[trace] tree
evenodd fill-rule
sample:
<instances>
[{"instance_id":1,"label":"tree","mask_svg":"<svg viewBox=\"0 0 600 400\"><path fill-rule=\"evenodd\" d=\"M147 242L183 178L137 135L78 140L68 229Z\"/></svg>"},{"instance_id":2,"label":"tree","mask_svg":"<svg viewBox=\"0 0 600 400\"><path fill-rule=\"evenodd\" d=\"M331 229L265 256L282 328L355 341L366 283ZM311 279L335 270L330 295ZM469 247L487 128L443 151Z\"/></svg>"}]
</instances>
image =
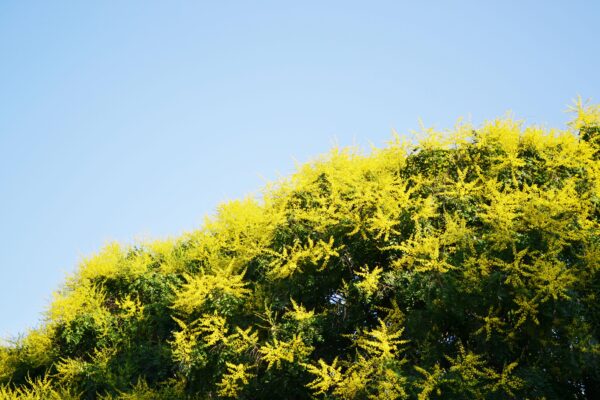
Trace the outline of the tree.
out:
<instances>
[{"instance_id":1,"label":"tree","mask_svg":"<svg viewBox=\"0 0 600 400\"><path fill-rule=\"evenodd\" d=\"M488 122L477 128L463 124L446 136L430 130L421 141L411 145L396 134L386 147L364 154L356 149L333 149L328 155L301 167L293 176L269 185L261 196L223 204L201 229L173 240L127 246L112 244L83 262L55 296L42 325L0 351L0 399L212 399L216 398L281 399L600 399L600 168L599 155L600 108L579 102L573 107L576 115L568 130L547 130L507 118Z\"/></svg>"}]
</instances>

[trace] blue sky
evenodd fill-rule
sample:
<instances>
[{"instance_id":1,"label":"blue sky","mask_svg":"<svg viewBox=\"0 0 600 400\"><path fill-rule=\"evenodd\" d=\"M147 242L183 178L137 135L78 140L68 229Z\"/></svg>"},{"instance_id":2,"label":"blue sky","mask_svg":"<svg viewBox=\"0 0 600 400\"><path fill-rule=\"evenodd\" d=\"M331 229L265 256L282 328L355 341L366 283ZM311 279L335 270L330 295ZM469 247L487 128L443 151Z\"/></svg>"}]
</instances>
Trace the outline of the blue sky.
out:
<instances>
[{"instance_id":1,"label":"blue sky","mask_svg":"<svg viewBox=\"0 0 600 400\"><path fill-rule=\"evenodd\" d=\"M174 1L81 2L1 1L0 7L0 337L15 335L38 322L54 291L79 260L113 239L128 243L140 238L163 238L199 227L205 214L211 213L219 202L259 190L266 180L292 172L295 160L305 161L329 149L333 142L383 145L393 128L404 134L419 127L419 117L427 125L450 128L461 115L476 123L502 115L509 110L529 122L562 127L569 117L563 112L576 94L600 101L599 2L492 2L314 1L291 2L245 1L186 2Z\"/></svg>"}]
</instances>

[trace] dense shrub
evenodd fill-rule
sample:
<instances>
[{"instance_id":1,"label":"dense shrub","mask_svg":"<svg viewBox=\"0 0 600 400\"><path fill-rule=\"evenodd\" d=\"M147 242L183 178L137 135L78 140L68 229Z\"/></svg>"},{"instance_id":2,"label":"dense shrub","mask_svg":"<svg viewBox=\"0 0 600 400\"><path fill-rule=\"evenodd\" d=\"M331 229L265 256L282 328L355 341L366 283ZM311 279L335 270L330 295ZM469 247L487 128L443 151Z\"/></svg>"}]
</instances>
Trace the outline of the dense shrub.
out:
<instances>
[{"instance_id":1,"label":"dense shrub","mask_svg":"<svg viewBox=\"0 0 600 400\"><path fill-rule=\"evenodd\" d=\"M295 175L266 187L262 196L223 204L201 229L174 240L127 246L112 244L84 262L57 293L41 326L0 351L0 399L212 399L217 398L280 399L600 399L600 164L599 159L600 107L577 103L575 118L567 131L547 130L506 118L488 122L476 128L464 124L445 134L430 131L414 145L397 136L385 147L365 155L355 149L335 149L325 157L301 167Z\"/></svg>"}]
</instances>

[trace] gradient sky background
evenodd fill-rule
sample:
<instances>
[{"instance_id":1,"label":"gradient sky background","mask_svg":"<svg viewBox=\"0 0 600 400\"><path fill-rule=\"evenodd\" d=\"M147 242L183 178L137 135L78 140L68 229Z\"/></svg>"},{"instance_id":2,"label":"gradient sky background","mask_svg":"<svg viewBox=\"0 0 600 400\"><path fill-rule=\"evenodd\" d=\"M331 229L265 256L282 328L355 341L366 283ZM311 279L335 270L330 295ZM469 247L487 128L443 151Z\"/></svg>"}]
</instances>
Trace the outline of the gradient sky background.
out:
<instances>
[{"instance_id":1,"label":"gradient sky background","mask_svg":"<svg viewBox=\"0 0 600 400\"><path fill-rule=\"evenodd\" d=\"M511 111L528 122L563 127L569 116L563 112L577 94L600 102L600 2L503 1L491 6L489 2L315 1L230 1L196 2L104 1L100 2L4 1L0 5L0 336L13 336L38 322L54 291L82 257L94 252L111 239L126 242L141 238L163 238L196 228L219 202L257 191L266 180L292 172L295 159L303 162L329 149L335 139L340 144L383 144L394 127L403 134L418 128L420 117L427 126L451 127L461 115L477 123Z\"/></svg>"}]
</instances>

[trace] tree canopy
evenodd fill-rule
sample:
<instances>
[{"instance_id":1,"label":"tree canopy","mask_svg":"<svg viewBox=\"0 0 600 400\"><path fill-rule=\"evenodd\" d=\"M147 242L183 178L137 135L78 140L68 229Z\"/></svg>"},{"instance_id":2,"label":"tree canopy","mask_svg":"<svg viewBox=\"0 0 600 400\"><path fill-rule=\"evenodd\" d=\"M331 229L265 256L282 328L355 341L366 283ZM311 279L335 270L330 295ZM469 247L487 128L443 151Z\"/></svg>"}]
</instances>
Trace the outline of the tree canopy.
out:
<instances>
[{"instance_id":1,"label":"tree canopy","mask_svg":"<svg viewBox=\"0 0 600 400\"><path fill-rule=\"evenodd\" d=\"M40 326L0 349L0 399L388 399L600 399L600 107L579 102L573 107L574 119L565 131L527 125L509 116L474 127L464 123L445 133L425 128L421 139L410 143L397 134L386 146L366 153L354 148L333 149L329 154L304 165L291 176L266 186L260 196L225 203L197 230L175 239L128 245L113 243L85 260L57 292Z\"/></svg>"}]
</instances>

